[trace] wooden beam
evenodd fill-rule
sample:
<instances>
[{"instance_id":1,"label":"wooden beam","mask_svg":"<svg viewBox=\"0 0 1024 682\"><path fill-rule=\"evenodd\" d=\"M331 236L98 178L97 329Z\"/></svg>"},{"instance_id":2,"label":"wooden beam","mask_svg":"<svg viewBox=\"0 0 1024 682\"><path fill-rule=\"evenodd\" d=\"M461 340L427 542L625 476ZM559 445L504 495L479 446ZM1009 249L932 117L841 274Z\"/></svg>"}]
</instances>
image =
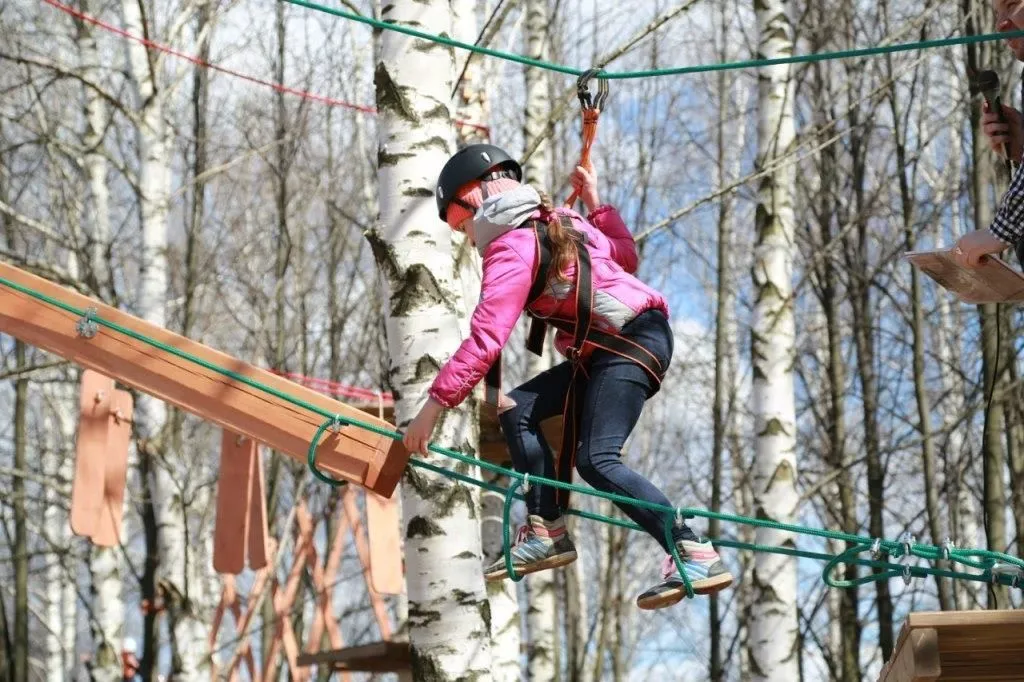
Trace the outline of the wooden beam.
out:
<instances>
[{"instance_id":1,"label":"wooden beam","mask_svg":"<svg viewBox=\"0 0 1024 682\"><path fill-rule=\"evenodd\" d=\"M399 672L411 670L411 659L409 643L385 641L312 654L302 654L297 659L297 666L307 666L318 664L329 664L334 670L360 672Z\"/></svg>"},{"instance_id":2,"label":"wooden beam","mask_svg":"<svg viewBox=\"0 0 1024 682\"><path fill-rule=\"evenodd\" d=\"M0 330L30 344L97 371L220 426L252 438L305 463L309 444L324 418L317 413L99 324L93 338L81 337L76 330L78 316L0 283ZM332 414L337 414L390 430L385 421L271 373L9 265L0 263L0 277L79 310L95 309L96 316L269 387ZM382 496L391 497L410 456L398 441L352 425L324 435L317 449L317 463L324 472L370 489Z\"/></svg>"}]
</instances>

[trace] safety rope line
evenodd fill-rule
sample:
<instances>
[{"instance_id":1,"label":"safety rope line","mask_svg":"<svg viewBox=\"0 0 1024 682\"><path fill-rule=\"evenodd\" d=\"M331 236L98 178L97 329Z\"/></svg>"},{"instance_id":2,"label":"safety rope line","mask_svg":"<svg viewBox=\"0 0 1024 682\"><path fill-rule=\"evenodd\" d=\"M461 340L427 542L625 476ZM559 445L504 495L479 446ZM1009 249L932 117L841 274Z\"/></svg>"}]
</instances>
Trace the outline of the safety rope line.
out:
<instances>
[{"instance_id":1,"label":"safety rope line","mask_svg":"<svg viewBox=\"0 0 1024 682\"><path fill-rule=\"evenodd\" d=\"M599 77L607 79L635 79L741 69L862 57L875 55L977 43L1024 37L1024 30L1006 32L959 36L889 45L766 59L755 59L732 62L645 70L612 72L602 71ZM583 75L587 70L528 57L518 54L472 44L447 37L418 30L405 25L383 21L338 8L330 7L306 0L277 0L368 25L376 28L400 33L424 40L542 69L577 76Z\"/></svg>"},{"instance_id":2,"label":"safety rope line","mask_svg":"<svg viewBox=\"0 0 1024 682\"><path fill-rule=\"evenodd\" d=\"M510 507L512 498L523 499L518 490L522 484L551 486L618 503L641 507L661 513L665 521L666 537L671 541L671 522L676 519L699 517L791 533L847 542L852 547L837 555L731 540L711 539L715 545L827 561L821 578L830 586L839 588L887 579L901 574L906 581L912 577L935 576L1024 587L1024 560L1003 553L977 549L958 549L948 544L942 547L916 543L912 537L894 541L741 516L686 507L674 508L537 476L530 476L435 445L430 445L429 450L464 464L504 476L514 483L508 488L503 488L415 457L410 457L409 464L455 480L504 494L506 507ZM322 416L326 419L312 439L307 459L308 466L317 478L332 485L342 483L319 472L315 460L316 445L327 429L350 425L400 441L404 437L401 433L327 411L282 391L193 355L99 316L94 308L83 310L0 276L0 284L78 317L76 327L80 333L87 327L91 333L83 334L86 340L93 338L101 326L119 333ZM985 574L970 573L881 561L882 556L905 560L912 556L932 561L944 560L978 570ZM852 582L834 580L830 573L839 564L853 564L883 568L886 572L868 575ZM638 527L607 516L570 510L580 517L634 529ZM687 587L687 595L692 597L693 591L683 571L678 551L673 551L673 558ZM507 567L511 567L508 558L510 539L506 522L504 537ZM871 559L857 556L869 550L873 553Z\"/></svg>"},{"instance_id":3,"label":"safety rope line","mask_svg":"<svg viewBox=\"0 0 1024 682\"><path fill-rule=\"evenodd\" d=\"M376 116L378 112L374 106L358 104L269 81L207 61L195 55L186 53L169 46L132 33L75 8L62 3L57 0L40 0L44 3L79 20L95 26L113 34L138 43L151 50L161 52L177 58L182 59L202 68L208 69L289 95L331 106L344 108ZM453 122L459 126L473 128L489 136L490 128L485 125L457 119Z\"/></svg>"}]
</instances>

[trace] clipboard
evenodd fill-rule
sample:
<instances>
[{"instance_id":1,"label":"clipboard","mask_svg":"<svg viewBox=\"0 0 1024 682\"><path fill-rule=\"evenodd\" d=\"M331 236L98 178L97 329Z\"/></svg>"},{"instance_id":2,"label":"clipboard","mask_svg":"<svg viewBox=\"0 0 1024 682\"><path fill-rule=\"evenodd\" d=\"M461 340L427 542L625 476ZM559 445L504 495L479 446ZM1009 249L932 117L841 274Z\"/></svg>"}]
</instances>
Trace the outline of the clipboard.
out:
<instances>
[{"instance_id":1,"label":"clipboard","mask_svg":"<svg viewBox=\"0 0 1024 682\"><path fill-rule=\"evenodd\" d=\"M960 266L953 257L952 248L906 252L902 257L964 302L974 304L1016 302L1024 302L1024 274L1017 271L1004 261L991 255L984 258L979 268L973 269Z\"/></svg>"}]
</instances>

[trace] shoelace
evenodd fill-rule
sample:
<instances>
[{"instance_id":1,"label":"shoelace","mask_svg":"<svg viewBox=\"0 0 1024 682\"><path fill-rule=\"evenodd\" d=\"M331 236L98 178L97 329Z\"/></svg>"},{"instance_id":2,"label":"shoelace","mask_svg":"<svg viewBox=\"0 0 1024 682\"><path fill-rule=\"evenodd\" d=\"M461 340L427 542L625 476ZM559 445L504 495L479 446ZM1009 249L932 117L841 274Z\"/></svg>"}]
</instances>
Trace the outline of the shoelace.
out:
<instances>
[{"instance_id":1,"label":"shoelace","mask_svg":"<svg viewBox=\"0 0 1024 682\"><path fill-rule=\"evenodd\" d=\"M530 533L530 529L529 525L524 525L519 527L517 534L516 539L514 543L516 545L520 544L525 541L528 537Z\"/></svg>"},{"instance_id":2,"label":"shoelace","mask_svg":"<svg viewBox=\"0 0 1024 682\"><path fill-rule=\"evenodd\" d=\"M673 555L669 554L665 556L662 562L661 568L663 580L666 580L676 573L676 567Z\"/></svg>"}]
</instances>

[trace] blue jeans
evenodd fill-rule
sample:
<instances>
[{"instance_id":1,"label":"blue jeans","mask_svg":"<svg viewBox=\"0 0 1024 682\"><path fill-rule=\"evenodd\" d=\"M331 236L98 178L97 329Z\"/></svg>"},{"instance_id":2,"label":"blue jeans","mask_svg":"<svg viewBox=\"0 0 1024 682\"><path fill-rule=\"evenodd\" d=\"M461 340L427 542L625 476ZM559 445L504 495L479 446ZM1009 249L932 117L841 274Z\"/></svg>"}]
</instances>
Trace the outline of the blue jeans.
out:
<instances>
[{"instance_id":1,"label":"blue jeans","mask_svg":"<svg viewBox=\"0 0 1024 682\"><path fill-rule=\"evenodd\" d=\"M659 488L621 462L622 447L639 419L645 402L658 391L658 386L646 370L634 362L607 351L594 350L585 368L589 374L578 396L583 401L575 466L583 480L595 489L670 507L671 503ZM541 422L562 413L572 374L571 364L567 361L535 376L508 394L517 405L499 416L509 446L514 468L519 472L556 479L553 453L540 428ZM656 310L648 310L623 327L622 335L639 344L656 356L666 370L673 354L673 333L664 314ZM615 503L623 512L657 540L668 553L664 531L665 515L642 507ZM529 511L551 521L561 516L553 487L532 484L525 497ZM674 540L698 540L694 532L685 526L672 528Z\"/></svg>"}]
</instances>

